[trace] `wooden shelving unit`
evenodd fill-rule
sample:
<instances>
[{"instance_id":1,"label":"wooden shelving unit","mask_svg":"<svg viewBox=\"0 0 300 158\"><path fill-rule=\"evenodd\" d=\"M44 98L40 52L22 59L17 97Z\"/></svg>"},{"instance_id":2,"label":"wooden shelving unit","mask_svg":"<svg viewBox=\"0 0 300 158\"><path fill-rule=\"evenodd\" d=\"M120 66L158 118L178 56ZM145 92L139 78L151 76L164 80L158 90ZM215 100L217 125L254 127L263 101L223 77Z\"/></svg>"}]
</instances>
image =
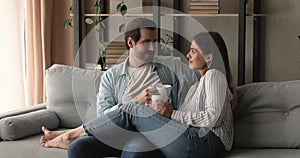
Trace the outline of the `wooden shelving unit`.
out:
<instances>
[{"instance_id":1,"label":"wooden shelving unit","mask_svg":"<svg viewBox=\"0 0 300 158\"><path fill-rule=\"evenodd\" d=\"M180 35L176 34L176 32L179 32L180 17L186 16L197 17L238 17L238 85L242 85L245 84L245 46L246 18L253 18L254 23L253 26L253 82L257 82L260 81L260 64L260 17L267 16L264 14L260 14L260 0L254 0L254 14L246 14L246 4L245 0L239 0L239 10L238 14L176 14L178 13L170 14L162 14L158 8L154 9L152 14L126 14L127 17L134 17L141 16L146 17L151 16L160 29L160 17L163 16L173 16L173 26L174 34L173 32L174 46L175 49L180 50ZM81 0L74 0L74 44L75 52L79 51L78 60L79 66L81 66L80 45L82 42L82 17L100 16L95 14L82 14ZM175 10L182 11L180 5L181 0L173 0L173 9ZM112 16L122 16L119 14L108 14L105 10L101 16L105 17ZM153 0L153 6L160 6L160 0ZM158 32L158 41L160 38L160 30ZM102 4L106 4L106 0L102 0Z\"/></svg>"},{"instance_id":2,"label":"wooden shelving unit","mask_svg":"<svg viewBox=\"0 0 300 158\"><path fill-rule=\"evenodd\" d=\"M161 14L161 16L166 16L179 17L183 16L200 17L237 17L240 15L238 14ZM153 14L126 14L125 17L136 17L140 16L142 17L153 16ZM246 14L246 17L264 17L267 15L265 14ZM104 17L115 16L122 16L119 14L100 14ZM82 16L87 17L91 17L100 16L100 15L94 14L82 14ZM71 16L74 16L74 14L71 14Z\"/></svg>"}]
</instances>

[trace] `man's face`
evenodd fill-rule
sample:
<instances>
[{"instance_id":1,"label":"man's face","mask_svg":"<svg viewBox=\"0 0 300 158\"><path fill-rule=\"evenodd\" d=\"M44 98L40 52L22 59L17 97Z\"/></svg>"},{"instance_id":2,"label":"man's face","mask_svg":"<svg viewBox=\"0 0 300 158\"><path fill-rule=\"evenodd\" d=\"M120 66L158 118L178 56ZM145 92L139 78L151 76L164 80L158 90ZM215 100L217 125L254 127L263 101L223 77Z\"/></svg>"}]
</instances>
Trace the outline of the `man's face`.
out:
<instances>
[{"instance_id":1,"label":"man's face","mask_svg":"<svg viewBox=\"0 0 300 158\"><path fill-rule=\"evenodd\" d=\"M151 62L153 59L155 52L155 47L157 39L157 33L156 29L153 30L145 28L141 28L140 31L140 39L137 41L136 42L132 41L132 46L133 52L135 56L137 59L146 63Z\"/></svg>"}]
</instances>

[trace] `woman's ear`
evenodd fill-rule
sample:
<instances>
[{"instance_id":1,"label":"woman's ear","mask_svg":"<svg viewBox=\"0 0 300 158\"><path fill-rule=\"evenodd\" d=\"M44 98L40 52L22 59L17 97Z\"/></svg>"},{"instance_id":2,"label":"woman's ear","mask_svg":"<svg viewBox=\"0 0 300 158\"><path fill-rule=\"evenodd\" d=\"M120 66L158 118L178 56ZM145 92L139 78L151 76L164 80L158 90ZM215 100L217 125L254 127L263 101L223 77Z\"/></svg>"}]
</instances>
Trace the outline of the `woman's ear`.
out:
<instances>
[{"instance_id":1,"label":"woman's ear","mask_svg":"<svg viewBox=\"0 0 300 158\"><path fill-rule=\"evenodd\" d=\"M131 48L132 48L136 45L135 44L134 40L130 37L128 37L127 42L128 46Z\"/></svg>"},{"instance_id":2,"label":"woman's ear","mask_svg":"<svg viewBox=\"0 0 300 158\"><path fill-rule=\"evenodd\" d=\"M208 63L212 61L213 60L213 56L210 52L210 54L205 55L205 61Z\"/></svg>"}]
</instances>

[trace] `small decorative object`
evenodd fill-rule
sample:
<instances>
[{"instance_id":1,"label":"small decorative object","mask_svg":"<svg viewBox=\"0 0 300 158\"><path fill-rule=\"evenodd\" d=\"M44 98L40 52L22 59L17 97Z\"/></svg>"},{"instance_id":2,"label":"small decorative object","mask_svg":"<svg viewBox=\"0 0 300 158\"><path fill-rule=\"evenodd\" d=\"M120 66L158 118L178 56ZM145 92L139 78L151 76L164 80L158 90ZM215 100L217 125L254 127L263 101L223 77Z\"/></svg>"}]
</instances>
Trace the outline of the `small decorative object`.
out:
<instances>
[{"instance_id":1,"label":"small decorative object","mask_svg":"<svg viewBox=\"0 0 300 158\"><path fill-rule=\"evenodd\" d=\"M97 64L101 66L101 70L104 71L106 70L106 57L99 56L97 63Z\"/></svg>"}]
</instances>

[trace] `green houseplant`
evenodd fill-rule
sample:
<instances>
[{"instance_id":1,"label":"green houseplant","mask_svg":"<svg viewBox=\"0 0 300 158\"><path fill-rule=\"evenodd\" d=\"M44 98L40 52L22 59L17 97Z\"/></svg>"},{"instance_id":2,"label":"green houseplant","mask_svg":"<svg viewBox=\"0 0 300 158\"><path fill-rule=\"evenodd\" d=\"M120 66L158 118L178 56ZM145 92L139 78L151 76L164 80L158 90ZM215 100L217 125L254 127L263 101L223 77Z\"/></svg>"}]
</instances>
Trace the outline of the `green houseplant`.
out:
<instances>
[{"instance_id":1,"label":"green houseplant","mask_svg":"<svg viewBox=\"0 0 300 158\"><path fill-rule=\"evenodd\" d=\"M105 25L103 22L102 13L103 7L101 1L102 0L95 0L95 3L94 3L92 8L94 11L96 15L92 18L89 17L85 18L85 23L89 25L95 25L94 29L96 29L97 42L98 56L96 63L101 66L101 70L105 70L106 66L106 48L104 44L103 33L104 33ZM119 32L124 32L125 26L125 15L127 12L127 7L124 1L125 0L122 0L117 6L116 8L119 13L123 16L124 22L119 27ZM67 9L68 16L64 23L64 27L65 29L69 29L69 27L73 27L72 24L72 19L71 15L73 12L73 5Z\"/></svg>"},{"instance_id":2,"label":"green houseplant","mask_svg":"<svg viewBox=\"0 0 300 158\"><path fill-rule=\"evenodd\" d=\"M171 46L172 43L173 45L173 38L170 34L166 33L165 32L165 37L167 38L160 38L162 45L161 43L160 49L161 55L168 56L173 54L173 52L170 46Z\"/></svg>"}]
</instances>

